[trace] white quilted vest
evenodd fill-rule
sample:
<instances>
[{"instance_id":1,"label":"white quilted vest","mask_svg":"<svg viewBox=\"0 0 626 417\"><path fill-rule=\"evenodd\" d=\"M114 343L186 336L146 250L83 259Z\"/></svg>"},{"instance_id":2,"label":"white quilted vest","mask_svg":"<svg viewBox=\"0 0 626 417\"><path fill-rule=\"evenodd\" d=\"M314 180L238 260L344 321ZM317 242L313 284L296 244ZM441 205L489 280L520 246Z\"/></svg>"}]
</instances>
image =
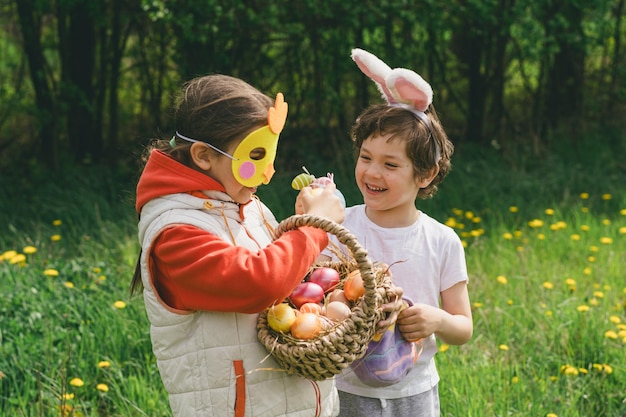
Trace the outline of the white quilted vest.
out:
<instances>
[{"instance_id":1,"label":"white quilted vest","mask_svg":"<svg viewBox=\"0 0 626 417\"><path fill-rule=\"evenodd\" d=\"M263 204L256 200L244 207L245 219L242 223L238 205L224 201L225 194L214 191L207 192L208 200L185 194L170 195L150 201L142 209L139 225L139 239L142 245L141 268L145 306L151 325L151 340L159 369L175 417L191 416L218 417L336 416L338 412L338 400L333 380L314 382L298 376L287 375L269 355L265 348L258 342L256 328L257 314L229 313L199 311L195 312L177 311L165 306L154 291L149 274L147 259L153 241L164 228L177 224L188 224L207 230L228 242L255 250L270 243L271 237L264 219L273 227L277 224L274 217ZM242 377L245 384L245 401L238 397L236 387Z\"/></svg>"}]
</instances>

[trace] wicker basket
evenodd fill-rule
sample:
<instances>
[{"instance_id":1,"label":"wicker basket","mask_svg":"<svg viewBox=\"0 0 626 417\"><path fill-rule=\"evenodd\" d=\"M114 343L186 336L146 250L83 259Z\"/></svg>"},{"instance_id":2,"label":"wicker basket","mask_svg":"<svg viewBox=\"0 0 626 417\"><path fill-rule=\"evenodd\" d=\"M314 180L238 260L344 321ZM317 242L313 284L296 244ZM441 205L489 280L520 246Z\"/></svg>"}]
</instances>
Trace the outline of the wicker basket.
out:
<instances>
[{"instance_id":1,"label":"wicker basket","mask_svg":"<svg viewBox=\"0 0 626 417\"><path fill-rule=\"evenodd\" d=\"M355 269L359 269L364 283L365 293L354 305L348 318L323 331L315 338L308 340L297 339L287 333L276 332L269 327L267 321L267 310L260 314L257 324L258 338L284 370L291 374L297 374L312 380L322 380L330 378L339 373L357 359L363 356L375 332L375 325L384 315L380 305L390 300L391 279L385 266L381 264L374 264L369 258L366 251L349 231L341 225L328 220L308 215L294 215L282 221L276 231L276 238L286 232L304 226L312 226L333 234L350 250L353 259L315 264L313 267L327 266L336 269L340 274L341 280L339 285L340 289L348 273Z\"/></svg>"}]
</instances>

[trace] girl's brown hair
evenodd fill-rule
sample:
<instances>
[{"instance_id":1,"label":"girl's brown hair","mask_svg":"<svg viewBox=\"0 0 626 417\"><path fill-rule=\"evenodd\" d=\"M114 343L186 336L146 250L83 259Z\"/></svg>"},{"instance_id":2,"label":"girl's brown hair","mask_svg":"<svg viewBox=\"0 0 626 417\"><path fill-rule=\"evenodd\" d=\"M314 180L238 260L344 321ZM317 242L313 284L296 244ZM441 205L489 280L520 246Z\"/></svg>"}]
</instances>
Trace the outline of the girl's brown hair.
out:
<instances>
[{"instance_id":1,"label":"girl's brown hair","mask_svg":"<svg viewBox=\"0 0 626 417\"><path fill-rule=\"evenodd\" d=\"M244 81L227 75L207 75L190 80L184 84L176 97L174 109L176 132L192 139L205 142L223 150L228 149L232 142L243 139L247 134L263 125L267 124L268 110L275 103L272 99ZM197 169L191 158L190 151L191 143L174 135L173 142L169 139L158 139L152 142L143 154L144 165L153 150L157 149L169 155L184 165ZM131 296L142 287L140 264L138 260L130 290ZM217 157L224 156L216 152Z\"/></svg>"},{"instance_id":2,"label":"girl's brown hair","mask_svg":"<svg viewBox=\"0 0 626 417\"><path fill-rule=\"evenodd\" d=\"M216 74L195 78L183 84L175 99L174 114L176 131L189 138L205 142L223 150L227 149L232 142L243 138L250 132L267 123L268 109L275 103L272 99L241 79L225 75ZM175 147L171 146L170 139L158 139L151 144L144 154L144 161L146 161L151 151L157 149L169 155L184 164L195 168L189 153L191 143L175 136Z\"/></svg>"},{"instance_id":3,"label":"girl's brown hair","mask_svg":"<svg viewBox=\"0 0 626 417\"><path fill-rule=\"evenodd\" d=\"M351 130L351 137L354 143L354 151L358 154L364 141L370 137L382 135L389 135L389 140L400 140L405 142L407 155L413 164L414 174L417 179L429 176L438 165L439 171L437 175L427 187L419 190L418 197L424 199L430 198L436 194L439 185L451 170L451 158L454 148L443 128L432 105L427 109L426 114L430 122L430 128L417 116L410 111L400 107L396 107L385 104L377 104L366 109L359 115Z\"/></svg>"}]
</instances>

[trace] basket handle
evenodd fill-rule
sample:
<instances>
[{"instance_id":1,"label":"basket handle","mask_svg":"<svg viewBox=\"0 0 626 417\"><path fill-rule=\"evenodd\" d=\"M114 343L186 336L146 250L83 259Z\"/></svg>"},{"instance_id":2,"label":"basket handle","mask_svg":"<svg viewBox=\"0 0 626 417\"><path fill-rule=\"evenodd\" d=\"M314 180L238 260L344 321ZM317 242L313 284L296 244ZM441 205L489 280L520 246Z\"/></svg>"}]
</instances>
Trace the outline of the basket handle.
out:
<instances>
[{"instance_id":1,"label":"basket handle","mask_svg":"<svg viewBox=\"0 0 626 417\"><path fill-rule=\"evenodd\" d=\"M304 226L309 226L318 228L336 236L339 242L345 245L349 249L357 264L361 274L365 290L363 307L365 312L369 315L371 309L375 310L382 302L382 297L376 290L376 280L373 271L373 264L369 257L366 249L361 246L354 235L342 225L327 219L311 215L304 214L302 215L293 215L281 221L275 231L275 238L279 237L284 233L298 228Z\"/></svg>"}]
</instances>

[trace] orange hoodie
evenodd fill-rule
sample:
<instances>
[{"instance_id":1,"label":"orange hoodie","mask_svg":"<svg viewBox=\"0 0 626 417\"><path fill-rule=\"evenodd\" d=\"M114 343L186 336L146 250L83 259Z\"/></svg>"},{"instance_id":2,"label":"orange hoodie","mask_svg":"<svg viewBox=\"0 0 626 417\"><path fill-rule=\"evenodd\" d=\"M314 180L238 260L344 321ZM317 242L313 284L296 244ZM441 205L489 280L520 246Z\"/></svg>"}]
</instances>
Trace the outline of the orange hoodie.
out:
<instances>
[{"instance_id":1,"label":"orange hoodie","mask_svg":"<svg viewBox=\"0 0 626 417\"><path fill-rule=\"evenodd\" d=\"M329 244L326 232L316 228L304 227L286 233L266 247L256 251L232 245L207 231L190 225L173 225L160 233L153 244L149 256L149 265L155 289L163 301L170 307L187 311L199 310L250 313L257 313L276 302L284 300L302 279L319 254ZM136 208L140 213L143 205L155 198L176 193L194 193L201 190L213 190L224 191L223 187L213 179L178 162L160 151L152 151L137 186Z\"/></svg>"}]
</instances>

